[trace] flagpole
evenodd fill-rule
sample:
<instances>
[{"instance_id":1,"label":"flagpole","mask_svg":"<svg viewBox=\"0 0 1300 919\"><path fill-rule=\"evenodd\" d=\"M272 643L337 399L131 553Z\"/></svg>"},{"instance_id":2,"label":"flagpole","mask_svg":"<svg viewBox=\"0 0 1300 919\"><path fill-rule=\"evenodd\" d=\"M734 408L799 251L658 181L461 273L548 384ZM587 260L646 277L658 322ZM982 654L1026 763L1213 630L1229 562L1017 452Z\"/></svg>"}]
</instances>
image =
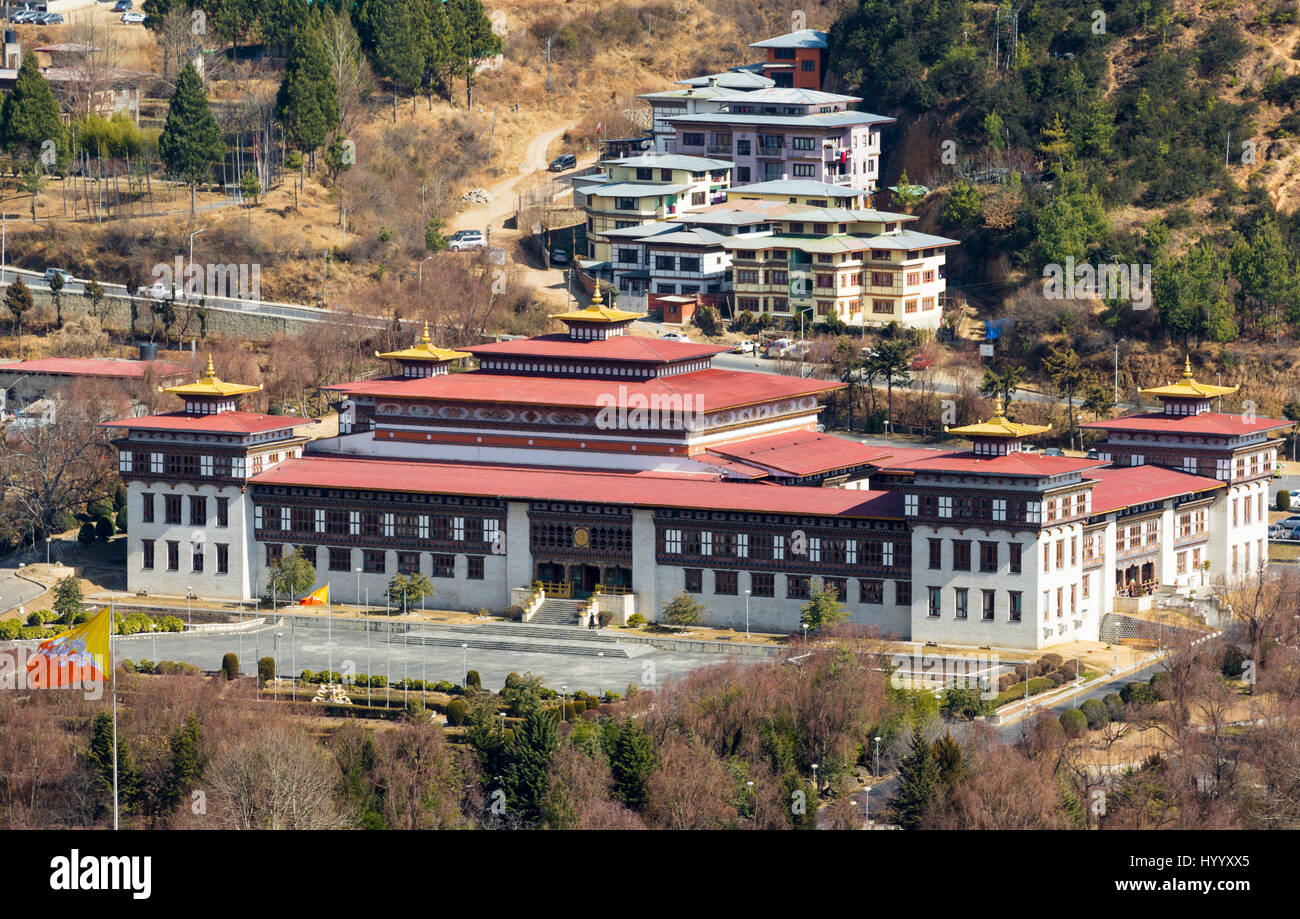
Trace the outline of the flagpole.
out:
<instances>
[{"instance_id":1,"label":"flagpole","mask_svg":"<svg viewBox=\"0 0 1300 919\"><path fill-rule=\"evenodd\" d=\"M113 752L113 804L114 830L119 829L119 797L118 774L117 706L116 701L116 670L113 654L113 643L114 621L113 600L110 596L109 641L109 665L111 670L112 690L112 704L113 726L112 734Z\"/></svg>"},{"instance_id":2,"label":"flagpole","mask_svg":"<svg viewBox=\"0 0 1300 919\"><path fill-rule=\"evenodd\" d=\"M332 632L331 599L327 583L326 597L327 611L327 654L328 662L327 667L329 674L329 682L333 683L332 658Z\"/></svg>"}]
</instances>

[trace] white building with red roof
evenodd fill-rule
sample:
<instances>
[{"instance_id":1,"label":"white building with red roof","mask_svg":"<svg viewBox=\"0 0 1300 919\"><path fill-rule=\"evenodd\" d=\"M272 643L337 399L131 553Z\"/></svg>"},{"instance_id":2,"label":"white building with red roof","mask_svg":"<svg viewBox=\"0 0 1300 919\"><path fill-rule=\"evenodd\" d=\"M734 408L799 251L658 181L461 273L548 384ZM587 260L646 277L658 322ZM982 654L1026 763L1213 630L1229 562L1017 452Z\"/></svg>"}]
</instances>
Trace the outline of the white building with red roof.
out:
<instances>
[{"instance_id":1,"label":"white building with red roof","mask_svg":"<svg viewBox=\"0 0 1300 919\"><path fill-rule=\"evenodd\" d=\"M208 378L173 390L186 399L186 411L113 423L128 434L118 442L130 503L129 582L132 590L246 599L265 594L268 567L293 549L305 550L341 602L381 594L394 574L422 573L434 580L434 603L446 608L499 610L541 592L574 601L574 621L594 604L621 622L634 612L656 621L667 603L682 593L698 595L712 625L796 630L802 606L819 586L834 588L854 621L899 638L1002 648L1037 648L1098 636L1104 616L1148 603L1153 590L1207 590L1250 574L1265 556L1263 490L1278 442L1268 433L1288 423L1250 419L1244 431L1176 389L1150 390L1166 403L1166 413L1100 422L1110 435L1097 459L1036 454L1024 442L1048 429L1008 420L999 404L990 420L950 431L971 440L969 451L880 447L819 433L816 421L826 395L841 384L712 368L716 347L634 338L627 332L637 314L609 308L596 297L591 307L559 315L568 333L448 351L429 342L379 356L399 364L398 375L334 386L345 399L339 435L304 443L296 419L241 412L234 400L252 388ZM1164 422L1201 419L1173 441Z\"/></svg>"}]
</instances>

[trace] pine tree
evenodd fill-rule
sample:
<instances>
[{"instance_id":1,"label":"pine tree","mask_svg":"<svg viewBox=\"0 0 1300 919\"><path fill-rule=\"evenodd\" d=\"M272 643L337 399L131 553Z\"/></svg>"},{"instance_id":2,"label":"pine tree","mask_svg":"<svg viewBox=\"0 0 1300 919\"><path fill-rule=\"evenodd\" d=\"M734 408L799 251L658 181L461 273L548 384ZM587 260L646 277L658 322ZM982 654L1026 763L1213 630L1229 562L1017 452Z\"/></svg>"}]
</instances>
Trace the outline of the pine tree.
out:
<instances>
[{"instance_id":1,"label":"pine tree","mask_svg":"<svg viewBox=\"0 0 1300 919\"><path fill-rule=\"evenodd\" d=\"M171 761L169 773L162 795L166 812L170 812L188 797L201 779L207 760L202 748L202 739L198 721L191 713L186 718L185 723L169 736L168 742Z\"/></svg>"},{"instance_id":2,"label":"pine tree","mask_svg":"<svg viewBox=\"0 0 1300 919\"><path fill-rule=\"evenodd\" d=\"M964 775L963 751L948 731L943 736L935 740L932 746L932 752L936 763L938 780L945 786L950 788Z\"/></svg>"},{"instance_id":3,"label":"pine tree","mask_svg":"<svg viewBox=\"0 0 1300 919\"><path fill-rule=\"evenodd\" d=\"M410 91L421 84L425 71L425 30L421 25L428 20L418 14L417 0L391 0L374 8L370 13L375 45L373 60L377 72L393 84L394 122L397 114L397 97L400 90Z\"/></svg>"},{"instance_id":4,"label":"pine tree","mask_svg":"<svg viewBox=\"0 0 1300 919\"><path fill-rule=\"evenodd\" d=\"M936 793L939 780L939 769L931 746L925 739L918 725L914 729L909 752L899 767L899 779L897 791L889 803L899 824L905 829L917 828Z\"/></svg>"},{"instance_id":5,"label":"pine tree","mask_svg":"<svg viewBox=\"0 0 1300 919\"><path fill-rule=\"evenodd\" d=\"M479 62L494 56L502 51L501 37L492 31L492 24L483 6L482 0L448 0L447 11L451 23L453 72L463 76L466 82L466 106L472 107L472 93L474 73Z\"/></svg>"},{"instance_id":6,"label":"pine tree","mask_svg":"<svg viewBox=\"0 0 1300 919\"><path fill-rule=\"evenodd\" d=\"M549 713L536 707L526 715L522 724L516 731L503 777L503 786L506 793L507 806L531 820L537 817L549 786L548 769L552 757L558 746L556 722Z\"/></svg>"},{"instance_id":7,"label":"pine tree","mask_svg":"<svg viewBox=\"0 0 1300 919\"><path fill-rule=\"evenodd\" d=\"M91 744L86 754L86 760L92 771L102 804L96 810L100 814L112 811L114 786L113 777L113 718L108 712L98 712L93 720ZM128 813L139 799L140 775L125 739L119 731L117 739L117 764L119 813Z\"/></svg>"},{"instance_id":8,"label":"pine tree","mask_svg":"<svg viewBox=\"0 0 1300 919\"><path fill-rule=\"evenodd\" d=\"M301 31L288 60L277 97L276 116L285 127L290 142L303 153L312 153L325 144L330 133L337 128L339 121L338 95L333 74L316 22L312 22Z\"/></svg>"},{"instance_id":9,"label":"pine tree","mask_svg":"<svg viewBox=\"0 0 1300 919\"><path fill-rule=\"evenodd\" d=\"M21 337L24 316L33 309L34 303L30 290L21 277L15 277L6 290L3 303L12 317L16 334Z\"/></svg>"},{"instance_id":10,"label":"pine tree","mask_svg":"<svg viewBox=\"0 0 1300 919\"><path fill-rule=\"evenodd\" d=\"M620 725L610 753L610 768L614 783L614 795L632 810L641 810L648 802L647 782L655 764L655 755L652 740L642 728L628 718Z\"/></svg>"},{"instance_id":11,"label":"pine tree","mask_svg":"<svg viewBox=\"0 0 1300 919\"><path fill-rule=\"evenodd\" d=\"M183 178L191 186L191 218L196 212L196 190L199 183L210 176L212 164L225 155L227 149L219 126L209 107L204 84L191 61L178 77L163 130L158 142L159 156L171 172Z\"/></svg>"},{"instance_id":12,"label":"pine tree","mask_svg":"<svg viewBox=\"0 0 1300 919\"><path fill-rule=\"evenodd\" d=\"M39 72L35 55L25 55L12 90L7 94L0 110L0 140L8 152L22 151L32 157L38 156L45 141L54 141L56 145L61 145L64 137L59 105L45 77Z\"/></svg>"}]
</instances>

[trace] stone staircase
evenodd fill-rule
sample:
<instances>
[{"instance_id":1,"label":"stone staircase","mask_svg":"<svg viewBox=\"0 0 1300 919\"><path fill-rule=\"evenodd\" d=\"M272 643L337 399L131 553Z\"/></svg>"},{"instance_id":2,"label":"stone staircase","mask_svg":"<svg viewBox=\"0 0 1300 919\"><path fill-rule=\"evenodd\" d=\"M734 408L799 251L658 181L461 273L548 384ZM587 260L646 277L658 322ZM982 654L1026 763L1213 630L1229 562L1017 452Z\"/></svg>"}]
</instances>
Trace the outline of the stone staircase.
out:
<instances>
[{"instance_id":1,"label":"stone staircase","mask_svg":"<svg viewBox=\"0 0 1300 919\"><path fill-rule=\"evenodd\" d=\"M578 627L580 613L586 602L579 600L555 598L545 598L539 608L529 620L529 624Z\"/></svg>"}]
</instances>

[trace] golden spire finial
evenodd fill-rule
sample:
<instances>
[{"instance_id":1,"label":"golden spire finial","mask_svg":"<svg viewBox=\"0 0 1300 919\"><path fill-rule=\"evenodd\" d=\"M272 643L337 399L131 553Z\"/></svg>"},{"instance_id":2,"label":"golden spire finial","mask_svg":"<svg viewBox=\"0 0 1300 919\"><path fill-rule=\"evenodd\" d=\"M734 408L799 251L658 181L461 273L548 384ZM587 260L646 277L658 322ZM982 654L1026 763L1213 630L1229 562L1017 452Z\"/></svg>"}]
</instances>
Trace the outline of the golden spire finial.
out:
<instances>
[{"instance_id":1,"label":"golden spire finial","mask_svg":"<svg viewBox=\"0 0 1300 919\"><path fill-rule=\"evenodd\" d=\"M209 353L205 375L206 379L215 379L216 377L212 356Z\"/></svg>"},{"instance_id":2,"label":"golden spire finial","mask_svg":"<svg viewBox=\"0 0 1300 919\"><path fill-rule=\"evenodd\" d=\"M591 304L593 308L600 308L603 304L599 280L597 281L595 287L592 298Z\"/></svg>"},{"instance_id":3,"label":"golden spire finial","mask_svg":"<svg viewBox=\"0 0 1300 919\"><path fill-rule=\"evenodd\" d=\"M1185 354L1185 365L1183 373L1183 380L1189 380L1193 379L1192 371L1190 363L1190 356Z\"/></svg>"},{"instance_id":4,"label":"golden spire finial","mask_svg":"<svg viewBox=\"0 0 1300 919\"><path fill-rule=\"evenodd\" d=\"M993 417L991 420L999 420L1005 418L1003 401L1000 394L996 396Z\"/></svg>"},{"instance_id":5,"label":"golden spire finial","mask_svg":"<svg viewBox=\"0 0 1300 919\"><path fill-rule=\"evenodd\" d=\"M429 331L428 321L426 320L424 323L423 333L421 337L420 342L427 345L431 342Z\"/></svg>"}]
</instances>

